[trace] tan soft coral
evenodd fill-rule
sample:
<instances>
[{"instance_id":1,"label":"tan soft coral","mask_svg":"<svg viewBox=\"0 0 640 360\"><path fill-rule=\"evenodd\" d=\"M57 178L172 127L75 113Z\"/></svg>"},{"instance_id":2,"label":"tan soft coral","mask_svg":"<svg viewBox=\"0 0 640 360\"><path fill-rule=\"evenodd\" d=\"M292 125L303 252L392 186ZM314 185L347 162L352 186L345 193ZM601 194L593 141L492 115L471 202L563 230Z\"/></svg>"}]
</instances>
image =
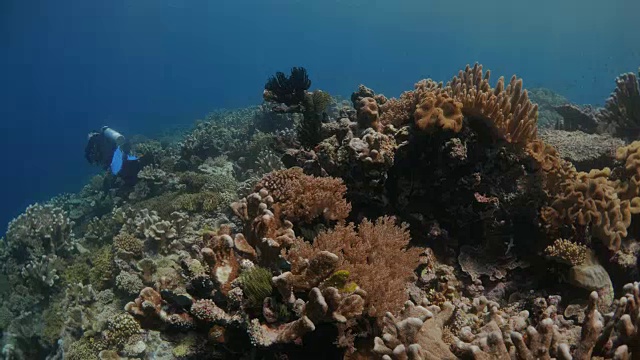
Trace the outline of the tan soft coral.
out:
<instances>
[{"instance_id":1,"label":"tan soft coral","mask_svg":"<svg viewBox=\"0 0 640 360\"><path fill-rule=\"evenodd\" d=\"M370 127L377 131L380 127L379 118L379 107L377 101L372 97L364 97L358 101L356 105L358 124L361 128L365 129Z\"/></svg>"},{"instance_id":2,"label":"tan soft coral","mask_svg":"<svg viewBox=\"0 0 640 360\"><path fill-rule=\"evenodd\" d=\"M576 179L565 182L562 187L562 192L557 195L550 206L542 210L542 216L549 227L558 228L564 225L571 227L579 226L584 228L589 226L593 235L602 241L611 251L616 251L620 248L622 241L627 235L627 230L631 222L631 211L629 201L619 199L615 190L609 183L608 178L610 174L609 168L602 170L593 170L589 173L581 172L577 174Z\"/></svg>"},{"instance_id":3,"label":"tan soft coral","mask_svg":"<svg viewBox=\"0 0 640 360\"><path fill-rule=\"evenodd\" d=\"M537 135L538 106L531 102L521 80L514 75L506 87L504 77L500 77L494 89L490 84L490 71L484 73L481 65L476 63L473 67L468 66L444 86L429 79L418 82L414 90L403 93L399 99L390 99L380 107L380 122L384 125L391 124L397 127L407 125L414 119L420 129L434 129L433 125L458 132L461 128L463 116L477 120L482 120L495 129L497 135L512 143L524 145L535 140Z\"/></svg>"},{"instance_id":4,"label":"tan soft coral","mask_svg":"<svg viewBox=\"0 0 640 360\"><path fill-rule=\"evenodd\" d=\"M289 169L275 171L268 174L256 185L256 191L266 189L273 199L274 206L284 218L293 222L300 221L309 223L322 216L327 220L342 220L346 218L351 210L351 206L345 199L346 187L340 179L328 177L324 178L306 175L301 168L294 167Z\"/></svg>"},{"instance_id":5,"label":"tan soft coral","mask_svg":"<svg viewBox=\"0 0 640 360\"><path fill-rule=\"evenodd\" d=\"M420 249L407 249L410 238L406 225L396 226L394 218L388 217L378 218L375 223L365 219L358 227L357 232L353 224L344 225L340 224L333 229L322 233L310 244L299 240L286 256L288 260L295 264L299 258L312 258L313 254L325 251L335 254L339 257L337 269L348 271L350 275L349 279L365 290L368 294L367 311L370 316L381 318L386 312L393 312L400 308L407 299L406 288L407 280L411 279L414 269L418 266Z\"/></svg>"},{"instance_id":6,"label":"tan soft coral","mask_svg":"<svg viewBox=\"0 0 640 360\"><path fill-rule=\"evenodd\" d=\"M640 141L635 141L629 145L618 148L616 152L616 159L623 163L623 168L618 175L618 179L612 182L620 199L630 201L631 209L632 214L640 214Z\"/></svg>"},{"instance_id":7,"label":"tan soft coral","mask_svg":"<svg viewBox=\"0 0 640 360\"><path fill-rule=\"evenodd\" d=\"M576 178L577 172L574 166L569 162L563 159L554 147L539 140L534 140L527 145L526 151L534 160L540 168L542 175L543 185L546 192L551 196L556 195L561 189L561 184L568 180Z\"/></svg>"},{"instance_id":8,"label":"tan soft coral","mask_svg":"<svg viewBox=\"0 0 640 360\"><path fill-rule=\"evenodd\" d=\"M417 107L414 116L416 126L421 130L428 132L432 132L438 129L449 130L459 132L462 128L463 122L462 103L458 102L451 98L446 94L427 93L420 104Z\"/></svg>"},{"instance_id":9,"label":"tan soft coral","mask_svg":"<svg viewBox=\"0 0 640 360\"><path fill-rule=\"evenodd\" d=\"M442 91L442 83L437 83L430 79L420 81L414 85L414 90L404 92L398 99L394 98L390 99L380 106L380 122L384 125L390 124L399 127L407 125L412 122L417 108L425 99L429 95L439 95Z\"/></svg>"},{"instance_id":10,"label":"tan soft coral","mask_svg":"<svg viewBox=\"0 0 640 360\"><path fill-rule=\"evenodd\" d=\"M448 83L445 91L455 100L461 102L463 106L462 110L465 116L483 119L493 124L502 136L509 142L519 144L526 144L536 139L537 135L537 129L538 107L529 100L527 91L522 89L523 85L522 80L513 76L505 89L504 77L500 77L494 89L490 84L490 70L483 74L482 66L477 63L472 67L468 66Z\"/></svg>"}]
</instances>

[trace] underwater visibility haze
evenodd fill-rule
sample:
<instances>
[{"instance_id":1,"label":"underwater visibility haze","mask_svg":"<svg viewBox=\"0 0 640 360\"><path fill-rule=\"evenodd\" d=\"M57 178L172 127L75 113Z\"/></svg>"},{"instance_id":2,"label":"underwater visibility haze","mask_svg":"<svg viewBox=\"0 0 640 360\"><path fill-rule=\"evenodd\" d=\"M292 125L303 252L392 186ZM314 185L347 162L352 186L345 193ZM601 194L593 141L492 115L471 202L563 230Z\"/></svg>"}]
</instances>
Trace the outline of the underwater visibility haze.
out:
<instances>
[{"instance_id":1,"label":"underwater visibility haze","mask_svg":"<svg viewBox=\"0 0 640 360\"><path fill-rule=\"evenodd\" d=\"M0 146L3 156L0 217L0 359L640 359L640 1L503 1L252 1L113 0L7 1L0 4Z\"/></svg>"}]
</instances>

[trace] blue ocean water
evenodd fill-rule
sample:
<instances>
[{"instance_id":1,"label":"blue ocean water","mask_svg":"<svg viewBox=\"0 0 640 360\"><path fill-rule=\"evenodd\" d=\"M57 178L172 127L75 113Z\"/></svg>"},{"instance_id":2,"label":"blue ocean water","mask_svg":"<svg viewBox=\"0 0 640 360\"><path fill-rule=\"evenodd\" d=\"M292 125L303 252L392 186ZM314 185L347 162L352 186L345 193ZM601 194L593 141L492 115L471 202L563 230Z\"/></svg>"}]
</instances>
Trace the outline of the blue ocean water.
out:
<instances>
[{"instance_id":1,"label":"blue ocean water","mask_svg":"<svg viewBox=\"0 0 640 360\"><path fill-rule=\"evenodd\" d=\"M49 1L3 0L0 7L0 152L3 156L0 193L0 224L5 224L30 204L63 192L77 191L96 170L85 163L83 150L87 132L107 124L126 134L159 132L167 128L189 124L211 110L260 103L264 82L271 73L298 65L308 68L314 87L346 96L361 83L389 96L396 96L422 77L447 80L466 64L478 61L497 75L519 74L528 88L542 86L553 89L577 103L602 104L613 88L615 75L636 70L640 64L640 3L636 0L565 0L517 1L349 0L302 1L288 0L183 1L173 0L71 0Z\"/></svg>"}]
</instances>

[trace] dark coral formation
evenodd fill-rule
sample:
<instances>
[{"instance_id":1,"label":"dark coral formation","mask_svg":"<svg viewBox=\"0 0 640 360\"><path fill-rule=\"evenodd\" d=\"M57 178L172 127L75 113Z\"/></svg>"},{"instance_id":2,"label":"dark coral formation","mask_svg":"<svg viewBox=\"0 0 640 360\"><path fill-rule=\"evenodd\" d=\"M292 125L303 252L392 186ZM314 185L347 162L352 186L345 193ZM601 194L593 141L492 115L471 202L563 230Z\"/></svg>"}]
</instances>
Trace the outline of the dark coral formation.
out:
<instances>
[{"instance_id":1,"label":"dark coral formation","mask_svg":"<svg viewBox=\"0 0 640 360\"><path fill-rule=\"evenodd\" d=\"M110 176L99 176L78 195L57 198L46 204L31 206L12 223L0 250L2 275L10 290L1 292L0 321L3 357L23 359L42 358L97 359L115 358L200 359L239 358L274 359L340 358L349 359L540 359L637 358L640 354L640 294L638 276L640 193L640 142L627 143L611 136L578 134L575 130L593 131L593 123L564 121L572 132L538 131L538 108L517 76L490 83L490 73L477 64L467 67L446 83L423 80L397 98L388 98L361 84L351 97L351 103L340 103L321 90L309 91L311 83L305 68L294 68L289 77L280 72L268 80L263 96L268 106L213 114L175 141L134 143L134 150L150 157L135 186L125 186ZM625 74L603 114L622 131L633 131L637 79ZM542 107L547 112L562 99L538 90L535 96L550 98ZM556 109L568 117L580 118L572 106Z\"/></svg>"},{"instance_id":2,"label":"dark coral formation","mask_svg":"<svg viewBox=\"0 0 640 360\"><path fill-rule=\"evenodd\" d=\"M636 139L640 133L640 85L637 77L635 73L627 73L619 76L616 80L616 88L606 102L605 107L600 113L598 117L608 131L626 139Z\"/></svg>"}]
</instances>

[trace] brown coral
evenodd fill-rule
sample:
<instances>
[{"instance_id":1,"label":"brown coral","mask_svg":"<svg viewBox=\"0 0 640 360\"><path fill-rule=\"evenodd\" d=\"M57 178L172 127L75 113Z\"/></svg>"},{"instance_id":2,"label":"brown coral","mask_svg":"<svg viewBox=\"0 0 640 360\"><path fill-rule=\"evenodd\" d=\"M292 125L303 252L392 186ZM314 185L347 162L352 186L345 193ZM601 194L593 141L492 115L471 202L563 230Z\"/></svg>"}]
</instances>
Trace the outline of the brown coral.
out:
<instances>
[{"instance_id":1,"label":"brown coral","mask_svg":"<svg viewBox=\"0 0 640 360\"><path fill-rule=\"evenodd\" d=\"M396 226L394 218L384 217L372 222L366 219L359 225L356 232L353 224L339 225L329 231L321 233L314 241L312 245L306 242L298 241L285 257L295 265L301 259L313 258L313 254L325 251L335 254L339 257L337 268L348 271L352 280L370 294L368 298L367 309L370 316L381 317L387 312L395 312L408 298L406 292L406 283L412 276L414 270L418 265L420 249L407 249L410 238L406 225Z\"/></svg>"},{"instance_id":2,"label":"brown coral","mask_svg":"<svg viewBox=\"0 0 640 360\"><path fill-rule=\"evenodd\" d=\"M562 187L563 192L557 195L550 207L543 209L542 213L544 218L551 227L560 228L563 224L572 227L578 226L583 228L589 227L595 237L599 238L611 251L616 251L620 248L623 238L627 236L627 230L631 222L631 213L630 204L628 200L621 201L614 189L608 182L609 168L602 170L593 170L589 173L578 172L575 180L566 182Z\"/></svg>"},{"instance_id":3,"label":"brown coral","mask_svg":"<svg viewBox=\"0 0 640 360\"><path fill-rule=\"evenodd\" d=\"M618 174L619 178L612 182L620 199L630 201L631 210L632 214L640 214L640 141L635 141L627 146L618 148L616 152L616 159L622 163L623 170Z\"/></svg>"},{"instance_id":4,"label":"brown coral","mask_svg":"<svg viewBox=\"0 0 640 360\"><path fill-rule=\"evenodd\" d=\"M357 114L358 124L361 128L365 129L370 127L377 131L380 127L379 118L379 111L378 104L374 98L370 97L364 97L357 102L357 108L356 106Z\"/></svg>"},{"instance_id":5,"label":"brown coral","mask_svg":"<svg viewBox=\"0 0 640 360\"><path fill-rule=\"evenodd\" d=\"M525 144L536 139L537 131L538 107L529 100L527 91L522 89L523 82L514 75L505 89L504 77L500 77L494 89L490 87L490 70L483 74L482 66L477 63L472 67L468 66L447 84L446 91L455 100L463 104L462 112L467 117L482 119L494 125L501 136L511 143Z\"/></svg>"},{"instance_id":6,"label":"brown coral","mask_svg":"<svg viewBox=\"0 0 640 360\"><path fill-rule=\"evenodd\" d=\"M445 302L442 308L435 306L429 306L425 304L417 305L412 302L407 301L398 319L388 312L384 318L383 337L375 337L375 343L373 351L384 359L392 360L409 359L441 360L456 359L455 355L449 350L449 345L443 341L443 330L445 322L449 321L454 312L454 307L451 303Z\"/></svg>"},{"instance_id":7,"label":"brown coral","mask_svg":"<svg viewBox=\"0 0 640 360\"><path fill-rule=\"evenodd\" d=\"M266 189L273 198L274 205L285 218L293 222L300 221L309 223L321 216L328 220L342 220L346 218L351 210L351 206L344 198L346 191L346 187L340 179L334 178L323 178L306 175L301 168L294 167L289 169L274 171L266 175L255 187L256 191Z\"/></svg>"},{"instance_id":8,"label":"brown coral","mask_svg":"<svg viewBox=\"0 0 640 360\"><path fill-rule=\"evenodd\" d=\"M605 107L598 115L598 119L603 123L602 126L607 130L623 138L637 138L638 130L638 126L640 123L640 84L635 73L627 73L619 76L616 80L616 88L606 102Z\"/></svg>"},{"instance_id":9,"label":"brown coral","mask_svg":"<svg viewBox=\"0 0 640 360\"><path fill-rule=\"evenodd\" d=\"M440 94L442 91L442 83L437 83L429 79L419 81L414 86L414 90L403 92L398 99L392 98L380 106L380 110L381 114L380 119L381 124L385 125L390 124L399 127L407 125L413 121L417 107L421 104L428 94Z\"/></svg>"},{"instance_id":10,"label":"brown coral","mask_svg":"<svg viewBox=\"0 0 640 360\"><path fill-rule=\"evenodd\" d=\"M200 252L202 257L209 268L209 275L216 283L225 296L231 288L231 282L237 278L239 273L239 261L235 251L235 243L230 234L230 229L227 227L223 227L216 233L204 233L206 247L202 248Z\"/></svg>"},{"instance_id":11,"label":"brown coral","mask_svg":"<svg viewBox=\"0 0 640 360\"><path fill-rule=\"evenodd\" d=\"M446 94L427 93L417 107L414 116L415 123L419 129L428 132L432 132L437 129L450 130L454 132L459 132L462 128L463 120L462 107L462 103L458 102L451 98Z\"/></svg>"},{"instance_id":12,"label":"brown coral","mask_svg":"<svg viewBox=\"0 0 640 360\"><path fill-rule=\"evenodd\" d=\"M578 244L569 240L563 239L556 239L553 244L546 247L545 252L549 257L555 258L572 265L580 265L585 262L587 254L587 247L582 244Z\"/></svg>"}]
</instances>

